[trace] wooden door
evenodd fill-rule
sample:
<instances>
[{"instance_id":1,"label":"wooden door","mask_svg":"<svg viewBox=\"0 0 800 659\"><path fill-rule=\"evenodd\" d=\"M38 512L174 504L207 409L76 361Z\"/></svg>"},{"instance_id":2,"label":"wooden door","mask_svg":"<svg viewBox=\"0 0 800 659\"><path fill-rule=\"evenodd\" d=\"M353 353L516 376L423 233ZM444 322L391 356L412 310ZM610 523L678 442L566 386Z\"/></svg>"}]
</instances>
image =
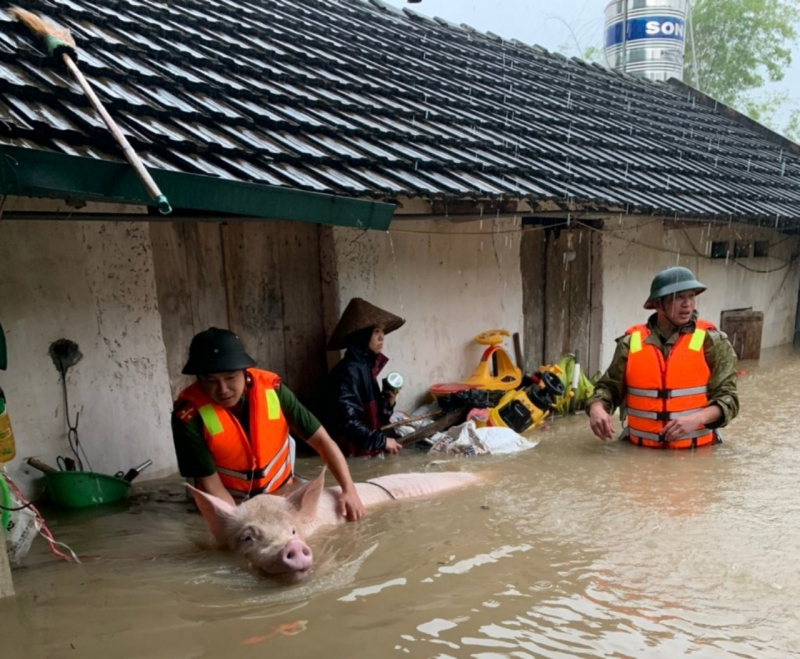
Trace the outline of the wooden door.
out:
<instances>
[{"instance_id":1,"label":"wooden door","mask_svg":"<svg viewBox=\"0 0 800 659\"><path fill-rule=\"evenodd\" d=\"M173 396L194 379L180 374L187 357L189 344L193 334L213 326L233 329L242 338L249 353L261 367L278 373L286 384L305 402L313 407L326 372L320 267L319 226L311 224L292 222L260 221L223 224L187 222L154 222L150 224L158 297Z\"/></svg>"},{"instance_id":2,"label":"wooden door","mask_svg":"<svg viewBox=\"0 0 800 659\"><path fill-rule=\"evenodd\" d=\"M742 360L756 360L760 358L763 329L763 312L753 311L751 307L747 309L728 310L721 313L720 329L728 335L728 339L731 343L738 358Z\"/></svg>"},{"instance_id":3,"label":"wooden door","mask_svg":"<svg viewBox=\"0 0 800 659\"><path fill-rule=\"evenodd\" d=\"M540 365L553 363L566 354L579 352L581 365L590 375L600 368L599 358L602 311L602 279L600 234L588 228L552 229L540 224L529 224L523 234L521 246L524 327L523 344L527 372L534 370Z\"/></svg>"}]
</instances>

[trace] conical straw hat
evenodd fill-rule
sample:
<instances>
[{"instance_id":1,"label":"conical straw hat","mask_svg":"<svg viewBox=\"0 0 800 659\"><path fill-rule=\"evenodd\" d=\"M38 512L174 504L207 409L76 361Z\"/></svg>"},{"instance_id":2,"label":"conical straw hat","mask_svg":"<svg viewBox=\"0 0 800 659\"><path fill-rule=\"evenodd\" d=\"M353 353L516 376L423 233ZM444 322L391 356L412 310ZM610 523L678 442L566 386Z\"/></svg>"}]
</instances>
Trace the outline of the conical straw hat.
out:
<instances>
[{"instance_id":1,"label":"conical straw hat","mask_svg":"<svg viewBox=\"0 0 800 659\"><path fill-rule=\"evenodd\" d=\"M371 327L382 326L386 334L394 331L404 324L405 320L360 298L352 298L348 304L328 343L328 350L338 350L346 347L347 337L355 332Z\"/></svg>"}]
</instances>

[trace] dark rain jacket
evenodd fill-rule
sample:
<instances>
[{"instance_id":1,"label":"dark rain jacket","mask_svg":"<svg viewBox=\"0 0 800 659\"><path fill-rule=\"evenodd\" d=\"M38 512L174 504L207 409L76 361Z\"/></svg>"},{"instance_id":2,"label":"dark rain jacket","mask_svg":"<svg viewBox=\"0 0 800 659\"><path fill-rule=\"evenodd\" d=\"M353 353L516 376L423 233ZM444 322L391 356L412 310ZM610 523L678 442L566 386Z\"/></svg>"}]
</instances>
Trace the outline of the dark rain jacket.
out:
<instances>
[{"instance_id":1,"label":"dark rain jacket","mask_svg":"<svg viewBox=\"0 0 800 659\"><path fill-rule=\"evenodd\" d=\"M377 355L367 348L350 346L347 350L344 357L329 374L327 392L326 427L346 456L360 456L377 455L385 449L387 435L379 429L388 422L394 408L382 397L376 377L388 361L384 354Z\"/></svg>"}]
</instances>

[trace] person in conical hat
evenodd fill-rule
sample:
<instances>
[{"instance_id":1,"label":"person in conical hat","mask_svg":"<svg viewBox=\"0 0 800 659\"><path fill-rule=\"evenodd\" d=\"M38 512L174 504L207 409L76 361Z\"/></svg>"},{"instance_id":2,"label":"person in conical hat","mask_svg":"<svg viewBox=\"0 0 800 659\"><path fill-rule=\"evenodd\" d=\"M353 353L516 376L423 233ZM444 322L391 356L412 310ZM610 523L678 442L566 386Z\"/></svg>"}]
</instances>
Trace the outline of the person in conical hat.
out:
<instances>
[{"instance_id":1,"label":"person in conical hat","mask_svg":"<svg viewBox=\"0 0 800 659\"><path fill-rule=\"evenodd\" d=\"M709 322L699 318L695 306L696 297L707 289L688 268L675 266L664 269L654 277L644 308L654 312L647 323L633 326L619 339L612 363L599 381L587 405L591 430L600 439L613 439L611 414L619 407L625 422L622 437L640 446L665 449L685 449L714 444L720 441L718 431L738 414L736 355L726 335Z\"/></svg>"},{"instance_id":2,"label":"person in conical hat","mask_svg":"<svg viewBox=\"0 0 800 659\"><path fill-rule=\"evenodd\" d=\"M405 320L360 298L352 298L348 304L328 343L328 350L347 349L343 359L334 367L328 378L326 390L326 425L346 456L375 456L384 452L394 454L401 450L401 445L380 428L388 423L396 402L394 389L385 385L382 392L378 382L378 375L388 362L383 350L385 336L401 327Z\"/></svg>"}]
</instances>

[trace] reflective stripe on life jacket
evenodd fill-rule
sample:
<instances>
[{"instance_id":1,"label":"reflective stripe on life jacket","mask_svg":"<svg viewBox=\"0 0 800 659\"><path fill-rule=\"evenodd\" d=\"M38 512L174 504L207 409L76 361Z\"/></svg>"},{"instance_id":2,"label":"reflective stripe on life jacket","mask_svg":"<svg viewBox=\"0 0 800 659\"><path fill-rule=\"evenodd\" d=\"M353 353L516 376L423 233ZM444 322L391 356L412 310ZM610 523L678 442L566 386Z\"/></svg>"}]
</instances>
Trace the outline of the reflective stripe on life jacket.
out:
<instances>
[{"instance_id":1,"label":"reflective stripe on life jacket","mask_svg":"<svg viewBox=\"0 0 800 659\"><path fill-rule=\"evenodd\" d=\"M698 320L694 332L682 334L665 359L659 348L645 341L651 332L646 325L634 326L626 332L630 337L630 346L625 375L627 428L629 440L641 446L656 448L680 449L706 445L714 442L714 432L702 426L677 440L666 443L662 435L664 428L670 420L690 415L708 406L707 388L711 373L703 350L707 331L716 327L706 321Z\"/></svg>"},{"instance_id":2,"label":"reflective stripe on life jacket","mask_svg":"<svg viewBox=\"0 0 800 659\"><path fill-rule=\"evenodd\" d=\"M249 421L249 438L235 414L213 402L198 381L179 394L179 400L191 403L197 410L203 422L204 437L213 457L217 471L223 484L232 494L241 497L266 492L273 492L291 479L293 474L293 452L288 424L281 409L276 389L280 386L280 378L273 373L256 369L247 369L246 376L248 381L245 391Z\"/></svg>"}]
</instances>

